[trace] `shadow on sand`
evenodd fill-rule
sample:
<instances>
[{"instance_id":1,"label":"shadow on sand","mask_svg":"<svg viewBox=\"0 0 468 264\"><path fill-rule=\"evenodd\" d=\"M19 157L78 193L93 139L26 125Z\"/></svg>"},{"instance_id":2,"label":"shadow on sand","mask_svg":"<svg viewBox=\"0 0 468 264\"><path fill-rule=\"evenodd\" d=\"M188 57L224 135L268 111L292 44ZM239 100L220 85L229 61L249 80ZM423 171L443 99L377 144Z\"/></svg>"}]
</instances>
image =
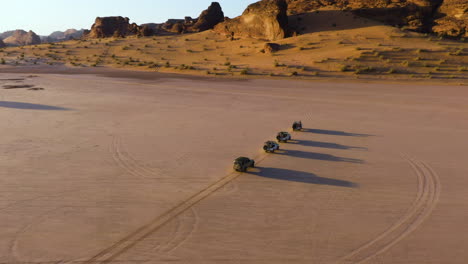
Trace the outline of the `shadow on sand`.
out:
<instances>
[{"instance_id":1,"label":"shadow on sand","mask_svg":"<svg viewBox=\"0 0 468 264\"><path fill-rule=\"evenodd\" d=\"M320 177L312 173L305 172L299 171L276 168L271 168L257 167L259 170L259 172L249 172L249 174L271 179L296 182L311 184L322 185L326 185L350 188L355 188L359 187L358 184L348 181L329 178Z\"/></svg>"},{"instance_id":2,"label":"shadow on sand","mask_svg":"<svg viewBox=\"0 0 468 264\"><path fill-rule=\"evenodd\" d=\"M363 147L348 146L339 144L326 142L322 142L306 140L295 140L295 144L304 146L322 148L336 149L345 150L368 150L367 148Z\"/></svg>"},{"instance_id":3,"label":"shadow on sand","mask_svg":"<svg viewBox=\"0 0 468 264\"><path fill-rule=\"evenodd\" d=\"M329 154L325 154L312 152L308 152L295 150L284 150L280 152L277 152L278 155L282 155L295 157L300 158L310 159L326 161L339 162L356 163L360 164L364 163L364 161L360 159L356 159L343 157L334 156Z\"/></svg>"},{"instance_id":4,"label":"shadow on sand","mask_svg":"<svg viewBox=\"0 0 468 264\"><path fill-rule=\"evenodd\" d=\"M0 107L7 108L19 109L36 110L40 110L59 111L67 111L72 109L70 109L60 107L37 104L25 103L20 102L0 101Z\"/></svg>"},{"instance_id":5,"label":"shadow on sand","mask_svg":"<svg viewBox=\"0 0 468 264\"><path fill-rule=\"evenodd\" d=\"M370 137L375 135L365 134L352 133L341 131L328 130L314 129L303 129L302 132L320 134L327 135L342 136L361 137Z\"/></svg>"}]
</instances>

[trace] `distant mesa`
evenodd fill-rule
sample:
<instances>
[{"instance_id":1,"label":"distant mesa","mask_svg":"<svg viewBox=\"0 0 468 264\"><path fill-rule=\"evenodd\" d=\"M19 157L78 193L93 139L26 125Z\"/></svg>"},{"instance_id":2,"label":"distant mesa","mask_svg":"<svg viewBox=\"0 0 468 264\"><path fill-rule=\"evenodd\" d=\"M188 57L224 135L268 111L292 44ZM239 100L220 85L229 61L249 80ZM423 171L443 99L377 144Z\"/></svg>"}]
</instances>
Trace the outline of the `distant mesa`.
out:
<instances>
[{"instance_id":1,"label":"distant mesa","mask_svg":"<svg viewBox=\"0 0 468 264\"><path fill-rule=\"evenodd\" d=\"M17 46L32 45L41 44L41 40L39 36L37 35L32 31L27 32L23 30L15 30L12 35L4 39L3 41L6 45Z\"/></svg>"},{"instance_id":2,"label":"distant mesa","mask_svg":"<svg viewBox=\"0 0 468 264\"><path fill-rule=\"evenodd\" d=\"M80 39L82 36L85 30L83 29L79 30L75 29L68 29L68 30L61 32L63 31L56 31L51 34L48 36L43 36L41 37L42 43L48 43L64 41L76 39Z\"/></svg>"},{"instance_id":3,"label":"distant mesa","mask_svg":"<svg viewBox=\"0 0 468 264\"><path fill-rule=\"evenodd\" d=\"M268 40L277 40L285 38L289 36L288 18L287 14L288 6L286 0L263 0L248 6L241 16L231 19L219 24L215 27L215 31L219 33L224 34L233 38L244 38L244 37Z\"/></svg>"}]
</instances>

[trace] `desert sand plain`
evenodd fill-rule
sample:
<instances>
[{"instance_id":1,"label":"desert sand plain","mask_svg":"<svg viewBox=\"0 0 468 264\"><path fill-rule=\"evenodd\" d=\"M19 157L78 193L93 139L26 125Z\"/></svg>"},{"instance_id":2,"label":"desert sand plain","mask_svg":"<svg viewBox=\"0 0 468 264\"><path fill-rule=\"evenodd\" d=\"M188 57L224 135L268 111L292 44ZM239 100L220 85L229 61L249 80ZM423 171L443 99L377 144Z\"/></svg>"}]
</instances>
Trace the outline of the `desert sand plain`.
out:
<instances>
[{"instance_id":1,"label":"desert sand plain","mask_svg":"<svg viewBox=\"0 0 468 264\"><path fill-rule=\"evenodd\" d=\"M101 69L99 74L1 73L0 85L28 85L45 90L0 89L0 263L393 263L466 263L468 235L467 167L468 93L466 86L343 82L312 82L277 80L216 79ZM303 120L305 131L292 133L293 140L275 154L262 153L263 142L274 138L278 131L289 130L293 120ZM232 172L232 159L242 155L256 158L257 167L244 174Z\"/></svg>"}]
</instances>

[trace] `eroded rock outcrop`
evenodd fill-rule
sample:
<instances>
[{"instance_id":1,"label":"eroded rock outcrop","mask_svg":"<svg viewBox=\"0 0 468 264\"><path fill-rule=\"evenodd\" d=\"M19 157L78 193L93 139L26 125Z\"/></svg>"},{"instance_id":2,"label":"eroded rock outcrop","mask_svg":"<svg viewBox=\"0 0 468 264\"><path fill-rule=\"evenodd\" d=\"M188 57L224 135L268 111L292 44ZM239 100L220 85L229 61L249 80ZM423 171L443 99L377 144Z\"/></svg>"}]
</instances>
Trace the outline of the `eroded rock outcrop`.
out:
<instances>
[{"instance_id":1,"label":"eroded rock outcrop","mask_svg":"<svg viewBox=\"0 0 468 264\"><path fill-rule=\"evenodd\" d=\"M453 37L468 37L468 1L464 0L444 0L440 6L436 15L435 26L433 27L433 31L438 34Z\"/></svg>"},{"instance_id":2,"label":"eroded rock outcrop","mask_svg":"<svg viewBox=\"0 0 468 264\"><path fill-rule=\"evenodd\" d=\"M203 11L194 25L193 28L194 31L205 31L211 29L212 29L218 24L224 21L224 13L219 3L217 2L212 2L208 9ZM187 20L186 23L187 25Z\"/></svg>"},{"instance_id":3,"label":"eroded rock outcrop","mask_svg":"<svg viewBox=\"0 0 468 264\"><path fill-rule=\"evenodd\" d=\"M467 19L468 5L468 0L287 0L288 4L288 14L293 15L311 12L323 7L332 7L343 10L349 10L359 15L386 23L387 24L406 28L412 30L423 32L435 33L453 37L467 37L468 28L467 30L468 23Z\"/></svg>"},{"instance_id":4,"label":"eroded rock outcrop","mask_svg":"<svg viewBox=\"0 0 468 264\"><path fill-rule=\"evenodd\" d=\"M29 31L27 32L23 30L16 30L12 35L2 41L7 45L15 46L32 45L40 44L41 40L39 36L34 33L33 31Z\"/></svg>"},{"instance_id":5,"label":"eroded rock outcrop","mask_svg":"<svg viewBox=\"0 0 468 264\"><path fill-rule=\"evenodd\" d=\"M276 43L265 43L263 51L268 54L269 54L279 51L281 47L281 45Z\"/></svg>"},{"instance_id":6,"label":"eroded rock outcrop","mask_svg":"<svg viewBox=\"0 0 468 264\"><path fill-rule=\"evenodd\" d=\"M286 38L289 34L287 10L288 6L286 0L262 0L262 1L249 5L242 15L236 18L228 20L215 26L215 31L219 33L224 34L233 38L246 37L269 40L276 40Z\"/></svg>"},{"instance_id":7,"label":"eroded rock outcrop","mask_svg":"<svg viewBox=\"0 0 468 264\"><path fill-rule=\"evenodd\" d=\"M121 37L138 34L140 29L138 25L129 23L129 18L125 17L117 16L119 17L97 17L94 24L92 26L90 32L85 35L86 38L103 38L120 36Z\"/></svg>"}]
</instances>

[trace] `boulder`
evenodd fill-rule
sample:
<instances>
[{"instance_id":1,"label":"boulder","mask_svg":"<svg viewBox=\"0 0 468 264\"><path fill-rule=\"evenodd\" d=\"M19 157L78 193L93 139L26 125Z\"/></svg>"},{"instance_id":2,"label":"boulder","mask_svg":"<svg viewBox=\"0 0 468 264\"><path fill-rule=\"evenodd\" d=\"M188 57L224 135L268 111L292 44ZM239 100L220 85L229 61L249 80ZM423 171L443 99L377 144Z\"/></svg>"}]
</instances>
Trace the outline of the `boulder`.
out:
<instances>
[{"instance_id":1,"label":"boulder","mask_svg":"<svg viewBox=\"0 0 468 264\"><path fill-rule=\"evenodd\" d=\"M90 32L84 37L89 38L106 38L116 36L123 36L121 37L137 34L139 30L139 26L134 23L132 24L129 23L129 18L125 17L117 16L119 17L97 17L92 27Z\"/></svg>"},{"instance_id":2,"label":"boulder","mask_svg":"<svg viewBox=\"0 0 468 264\"><path fill-rule=\"evenodd\" d=\"M218 2L212 2L208 9L203 11L199 17L197 22L193 25L193 30L198 32L205 31L211 29L212 29L218 24L224 21L224 14L220 5ZM187 20L186 23L187 25Z\"/></svg>"},{"instance_id":3,"label":"boulder","mask_svg":"<svg viewBox=\"0 0 468 264\"><path fill-rule=\"evenodd\" d=\"M264 48L265 53L269 53L269 54L279 51L281 47L281 45L276 43L265 43Z\"/></svg>"},{"instance_id":4,"label":"boulder","mask_svg":"<svg viewBox=\"0 0 468 264\"><path fill-rule=\"evenodd\" d=\"M40 44L41 40L39 36L37 35L32 31L27 32L23 30L16 30L11 36L3 40L3 42L7 45L15 46L32 45Z\"/></svg>"},{"instance_id":5,"label":"boulder","mask_svg":"<svg viewBox=\"0 0 468 264\"><path fill-rule=\"evenodd\" d=\"M232 38L245 37L268 40L276 40L285 38L289 36L288 19L287 12L288 6L285 0L263 0L256 3L249 5L240 17L228 20L215 26L215 31L219 33L224 34Z\"/></svg>"}]
</instances>

